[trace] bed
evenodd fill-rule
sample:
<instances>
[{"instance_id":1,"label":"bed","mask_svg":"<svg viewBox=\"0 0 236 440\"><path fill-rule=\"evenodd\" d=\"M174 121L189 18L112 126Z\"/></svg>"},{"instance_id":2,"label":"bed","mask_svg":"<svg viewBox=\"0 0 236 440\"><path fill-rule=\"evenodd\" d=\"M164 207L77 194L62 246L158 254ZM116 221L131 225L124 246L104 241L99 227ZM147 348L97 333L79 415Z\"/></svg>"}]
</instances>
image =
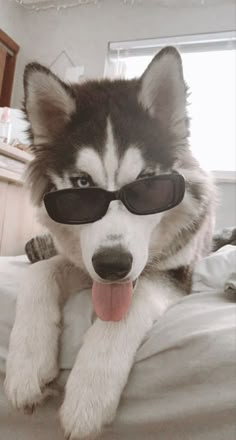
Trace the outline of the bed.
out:
<instances>
[{"instance_id":1,"label":"bed","mask_svg":"<svg viewBox=\"0 0 236 440\"><path fill-rule=\"evenodd\" d=\"M167 312L155 325L137 352L135 363L124 391L114 423L106 428L99 440L235 440L236 436L236 303L236 246L226 245L199 263L195 269L192 293L170 308ZM81 345L83 335L91 322L91 310L90 295L85 291L71 297L64 308L64 329L61 339L60 358L59 395L48 401L30 417L12 409L5 398L3 387L6 359L10 332L13 324L15 304L19 282L29 264L25 255L17 257L0 257L0 438L6 440L62 440L63 436L58 419L58 409L63 396L63 386L73 364L77 352Z\"/></svg>"}]
</instances>

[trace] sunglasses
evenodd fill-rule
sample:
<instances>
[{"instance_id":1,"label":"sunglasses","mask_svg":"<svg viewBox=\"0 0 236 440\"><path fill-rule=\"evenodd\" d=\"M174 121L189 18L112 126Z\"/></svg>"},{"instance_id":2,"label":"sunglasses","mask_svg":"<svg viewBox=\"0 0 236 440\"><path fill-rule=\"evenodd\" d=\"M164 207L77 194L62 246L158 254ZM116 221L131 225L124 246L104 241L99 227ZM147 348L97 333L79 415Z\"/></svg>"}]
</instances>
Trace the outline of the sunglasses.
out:
<instances>
[{"instance_id":1,"label":"sunglasses","mask_svg":"<svg viewBox=\"0 0 236 440\"><path fill-rule=\"evenodd\" d=\"M103 217L107 212L110 202L116 200L120 200L131 213L138 215L147 215L159 213L170 209L176 206L182 201L185 191L185 181L182 175L175 173L149 177L138 180L124 186L119 191L108 191L98 187L80 188L70 188L47 193L44 196L44 203L48 214L54 221L64 224L83 224L95 222Z\"/></svg>"}]
</instances>

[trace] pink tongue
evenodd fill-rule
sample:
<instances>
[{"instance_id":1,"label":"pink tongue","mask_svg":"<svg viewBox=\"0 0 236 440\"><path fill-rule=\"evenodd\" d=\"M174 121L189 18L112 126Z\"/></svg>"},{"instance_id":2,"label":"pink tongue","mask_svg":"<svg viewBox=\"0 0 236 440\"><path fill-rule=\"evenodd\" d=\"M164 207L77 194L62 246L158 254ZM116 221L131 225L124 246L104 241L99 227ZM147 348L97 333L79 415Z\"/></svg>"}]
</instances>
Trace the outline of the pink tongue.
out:
<instances>
[{"instance_id":1,"label":"pink tongue","mask_svg":"<svg viewBox=\"0 0 236 440\"><path fill-rule=\"evenodd\" d=\"M133 289L132 282L124 283L125 284L118 283L106 284L95 282L94 281L92 289L92 299L96 314L101 320L106 321L119 321L124 317L131 302L132 294Z\"/></svg>"}]
</instances>

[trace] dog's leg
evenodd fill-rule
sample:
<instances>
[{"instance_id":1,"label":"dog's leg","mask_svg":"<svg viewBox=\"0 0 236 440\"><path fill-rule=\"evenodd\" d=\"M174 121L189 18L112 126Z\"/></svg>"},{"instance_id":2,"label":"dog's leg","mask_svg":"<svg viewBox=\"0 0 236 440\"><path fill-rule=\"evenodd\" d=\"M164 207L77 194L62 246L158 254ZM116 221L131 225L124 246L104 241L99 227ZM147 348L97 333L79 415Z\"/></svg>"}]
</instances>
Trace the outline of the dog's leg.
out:
<instances>
[{"instance_id":1,"label":"dog's leg","mask_svg":"<svg viewBox=\"0 0 236 440\"><path fill-rule=\"evenodd\" d=\"M65 399L60 412L61 420L67 439L93 439L104 425L110 423L113 419L124 387L127 381L134 359L135 354L144 337L151 328L155 320L162 315L168 306L177 300L181 293L174 288L161 281L155 283L145 280L141 280L134 294L132 305L126 318L119 322L104 322L98 319L88 331L85 337L84 344L79 352L74 366L67 383L66 388Z\"/></svg>"},{"instance_id":2,"label":"dog's leg","mask_svg":"<svg viewBox=\"0 0 236 440\"><path fill-rule=\"evenodd\" d=\"M29 409L42 401L49 391L47 385L58 375L58 339L60 332L60 323L61 317L60 304L63 300L62 290L67 288L64 284L65 275L74 270L68 262L61 256L56 256L49 260L36 263L30 267L26 273L19 290L17 301L15 322L11 334L6 369L6 373L5 388L8 398L15 407Z\"/></svg>"}]
</instances>

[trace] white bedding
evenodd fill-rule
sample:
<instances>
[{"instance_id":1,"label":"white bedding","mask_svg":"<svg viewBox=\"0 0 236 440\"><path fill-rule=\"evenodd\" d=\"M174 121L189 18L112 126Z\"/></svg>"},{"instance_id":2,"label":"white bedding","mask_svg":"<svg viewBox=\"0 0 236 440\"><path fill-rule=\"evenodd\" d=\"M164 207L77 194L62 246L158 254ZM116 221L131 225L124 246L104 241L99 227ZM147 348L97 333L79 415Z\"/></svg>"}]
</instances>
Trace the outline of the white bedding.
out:
<instances>
[{"instance_id":1,"label":"white bedding","mask_svg":"<svg viewBox=\"0 0 236 440\"><path fill-rule=\"evenodd\" d=\"M166 313L156 324L138 351L135 364L124 392L115 421L112 426L108 427L100 439L109 440L236 440L236 409L235 405L236 389L235 363L236 359L236 247L228 245L200 262L196 268L194 275L193 293L169 309ZM38 409L34 415L29 417L12 410L5 399L2 388L9 337L14 318L15 300L20 279L28 264L25 257L0 257L0 370L1 374L0 397L0 439L9 440L63 440L58 424L57 411L61 397L47 402L45 406ZM91 306L89 292L84 292L70 298L64 309L64 331L62 336L60 361L61 373L60 382L64 383L82 341L82 336L91 322Z\"/></svg>"}]
</instances>

